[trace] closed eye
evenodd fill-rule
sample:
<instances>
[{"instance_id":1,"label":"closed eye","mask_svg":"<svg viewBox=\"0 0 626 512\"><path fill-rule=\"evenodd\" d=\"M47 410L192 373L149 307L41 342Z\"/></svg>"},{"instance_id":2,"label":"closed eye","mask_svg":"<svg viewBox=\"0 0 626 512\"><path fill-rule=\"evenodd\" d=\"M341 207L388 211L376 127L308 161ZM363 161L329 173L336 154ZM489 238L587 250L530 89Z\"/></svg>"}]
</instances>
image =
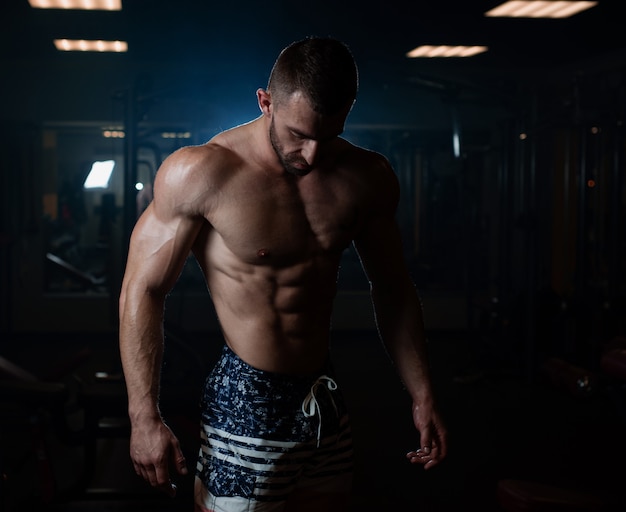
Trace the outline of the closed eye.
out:
<instances>
[{"instance_id":1,"label":"closed eye","mask_svg":"<svg viewBox=\"0 0 626 512\"><path fill-rule=\"evenodd\" d=\"M332 134L326 137L322 138L316 137L309 134L304 133L294 129L290 130L294 137L300 140L314 140L321 143L329 142L340 136L344 132L342 130L335 134Z\"/></svg>"}]
</instances>

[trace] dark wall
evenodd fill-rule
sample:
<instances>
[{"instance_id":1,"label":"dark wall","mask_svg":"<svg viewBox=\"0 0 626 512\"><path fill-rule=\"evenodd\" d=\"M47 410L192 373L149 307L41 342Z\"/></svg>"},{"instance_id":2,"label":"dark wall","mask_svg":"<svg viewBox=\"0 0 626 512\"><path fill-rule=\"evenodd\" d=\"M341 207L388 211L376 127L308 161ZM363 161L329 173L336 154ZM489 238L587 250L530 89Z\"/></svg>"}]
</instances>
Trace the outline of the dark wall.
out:
<instances>
[{"instance_id":1,"label":"dark wall","mask_svg":"<svg viewBox=\"0 0 626 512\"><path fill-rule=\"evenodd\" d=\"M366 65L361 75L361 94L348 121L345 137L389 156L403 187L398 217L405 239L406 256L424 299L428 329L465 329L490 337L507 335L506 350L518 354L538 332L551 339L540 346L555 351L586 351L592 337L596 345L613 333L626 287L624 267L624 189L623 72L612 67L556 76L529 73L524 81L491 75L454 77L435 83L379 76ZM2 332L85 330L113 332L117 329L117 294L124 263L126 238L136 214L136 193L128 188L127 172L146 182L165 156L183 144L202 143L221 130L258 116L254 90L265 85L270 63L254 65L246 75L215 76L209 65L199 69L183 62L130 62L123 57L100 55L88 65L73 57L5 64L9 77L3 84L3 105L2 198ZM65 245L65 258L87 276L46 260L51 241L64 240L68 228L58 230L62 204L85 171L84 165L97 158L115 158L118 171L109 194L80 192L83 217L72 227L77 245ZM353 253L347 250L342 270L335 325L340 329L372 328L371 317L355 313L367 303L367 286ZM214 317L183 313L190 305L211 304L192 262L172 294L171 321L193 330L217 329ZM102 138L104 128L121 127L134 136L116 140ZM186 138L162 138L161 133L187 134ZM571 332L584 333L585 340L572 339ZM583 330L571 328L585 319Z\"/></svg>"}]
</instances>

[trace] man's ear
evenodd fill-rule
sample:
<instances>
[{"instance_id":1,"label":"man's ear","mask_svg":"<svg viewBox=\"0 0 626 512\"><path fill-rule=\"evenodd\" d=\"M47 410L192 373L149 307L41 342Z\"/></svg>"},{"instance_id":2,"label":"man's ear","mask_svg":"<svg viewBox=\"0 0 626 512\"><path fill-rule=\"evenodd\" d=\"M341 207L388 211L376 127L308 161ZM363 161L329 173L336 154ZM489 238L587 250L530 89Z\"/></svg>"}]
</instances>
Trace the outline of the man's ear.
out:
<instances>
[{"instance_id":1,"label":"man's ear","mask_svg":"<svg viewBox=\"0 0 626 512\"><path fill-rule=\"evenodd\" d=\"M271 115L272 107L271 94L267 91L263 89L257 89L257 98L258 104L260 109L264 115Z\"/></svg>"}]
</instances>

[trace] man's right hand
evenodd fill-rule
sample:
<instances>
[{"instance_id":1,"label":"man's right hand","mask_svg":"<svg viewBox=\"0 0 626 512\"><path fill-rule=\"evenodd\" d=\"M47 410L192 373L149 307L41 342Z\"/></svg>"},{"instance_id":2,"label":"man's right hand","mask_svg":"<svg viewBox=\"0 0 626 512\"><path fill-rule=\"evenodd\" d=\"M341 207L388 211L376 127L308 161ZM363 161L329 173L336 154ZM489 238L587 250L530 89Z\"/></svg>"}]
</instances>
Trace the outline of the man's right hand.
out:
<instances>
[{"instance_id":1,"label":"man's right hand","mask_svg":"<svg viewBox=\"0 0 626 512\"><path fill-rule=\"evenodd\" d=\"M149 424L133 425L131 430L130 453L136 473L149 483L153 487L158 489L173 497L176 493L176 485L171 481L169 470L171 464L180 475L186 475L188 471L186 465L186 461L178 440L169 427L161 420L155 420Z\"/></svg>"}]
</instances>

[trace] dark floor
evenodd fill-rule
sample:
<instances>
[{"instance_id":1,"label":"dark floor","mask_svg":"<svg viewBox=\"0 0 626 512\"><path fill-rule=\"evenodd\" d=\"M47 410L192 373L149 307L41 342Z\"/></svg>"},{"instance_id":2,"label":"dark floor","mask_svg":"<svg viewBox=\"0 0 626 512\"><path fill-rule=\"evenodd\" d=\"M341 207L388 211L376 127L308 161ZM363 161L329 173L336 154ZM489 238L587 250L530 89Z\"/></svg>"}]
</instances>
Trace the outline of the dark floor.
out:
<instances>
[{"instance_id":1,"label":"dark floor","mask_svg":"<svg viewBox=\"0 0 626 512\"><path fill-rule=\"evenodd\" d=\"M444 463L430 471L409 465L403 454L419 445L410 414L410 403L374 333L337 333L333 345L333 355L340 385L344 390L353 419L356 467L353 507L354 511L460 511L468 508L489 512L503 511L496 498L497 483L504 479L522 479L592 494L614 505L616 510L626 510L626 439L621 396L615 402L608 382L600 381L591 396L577 396L510 357L477 358L476 342L461 334L444 333L431 335L430 351L437 390L450 433L450 454ZM0 342L0 354L42 377L55 368L57 373L47 377L64 382L71 395L60 398L55 390L49 390L46 400L24 406L32 390L20 390L2 397L3 414L0 423L0 464L3 468L1 512L17 512L43 509L54 511L191 511L191 476L178 479L179 497L170 500L155 493L136 477L130 465L125 417L125 396L119 373L116 341L106 336L69 336L19 339ZM173 334L163 376L164 414L179 437L190 460L196 452L193 409L201 376L219 352L220 341L200 342L198 335L185 337L182 344ZM58 409L77 433L88 423L90 408L110 428L99 431L97 440L90 444L93 434L82 438L76 433L63 439L54 427L53 416L36 411ZM90 350L76 367L58 366L83 349ZM89 446L94 447L94 459L90 458Z\"/></svg>"}]
</instances>

